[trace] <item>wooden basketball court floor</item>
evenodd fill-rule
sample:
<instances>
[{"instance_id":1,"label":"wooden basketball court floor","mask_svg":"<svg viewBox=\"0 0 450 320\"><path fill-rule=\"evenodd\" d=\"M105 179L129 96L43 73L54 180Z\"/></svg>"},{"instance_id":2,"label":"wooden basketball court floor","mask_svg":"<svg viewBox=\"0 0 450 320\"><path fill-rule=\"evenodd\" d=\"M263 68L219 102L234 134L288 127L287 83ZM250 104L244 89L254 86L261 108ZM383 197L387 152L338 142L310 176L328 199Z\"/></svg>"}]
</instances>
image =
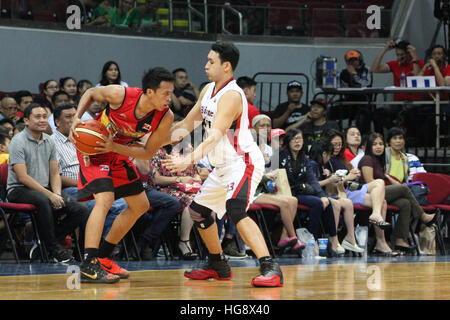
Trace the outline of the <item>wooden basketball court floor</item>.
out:
<instances>
[{"instance_id":1,"label":"wooden basketball court floor","mask_svg":"<svg viewBox=\"0 0 450 320\"><path fill-rule=\"evenodd\" d=\"M250 258L240 261L230 261L234 276L232 281L220 281L210 280L200 281L190 280L183 277L184 270L203 265L204 261L199 260L192 262L160 259L147 262L118 262L132 272L130 278L115 284L81 284L77 288L76 273L77 264L72 265L33 263L16 264L0 262L0 300L229 300L445 300L450 299L450 256L404 256L393 258L382 258L378 257L358 258L349 257L303 261L298 258L277 258L284 275L284 288L254 288L250 286L251 278L258 274L257 259Z\"/></svg>"}]
</instances>

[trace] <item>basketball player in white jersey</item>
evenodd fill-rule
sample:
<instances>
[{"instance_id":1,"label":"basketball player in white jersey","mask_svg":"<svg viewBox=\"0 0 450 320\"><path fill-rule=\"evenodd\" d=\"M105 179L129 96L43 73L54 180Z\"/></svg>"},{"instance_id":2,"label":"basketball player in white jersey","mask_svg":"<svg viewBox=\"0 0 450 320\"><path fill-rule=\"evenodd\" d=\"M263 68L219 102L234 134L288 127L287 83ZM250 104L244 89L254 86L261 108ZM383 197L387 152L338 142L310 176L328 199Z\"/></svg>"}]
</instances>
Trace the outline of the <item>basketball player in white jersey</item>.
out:
<instances>
[{"instance_id":1,"label":"basketball player in white jersey","mask_svg":"<svg viewBox=\"0 0 450 320\"><path fill-rule=\"evenodd\" d=\"M283 286L283 276L279 265L272 260L261 232L256 223L247 215L246 211L264 172L264 158L249 129L247 100L244 93L234 79L233 74L239 59L239 51L233 44L218 42L212 45L205 68L206 74L212 82L203 89L197 102L185 119L172 127L170 134L171 143L179 141L194 130L197 125L203 123L206 133L205 139L192 153L184 157L170 157L162 163L172 172L183 171L191 164L196 163L207 155L210 163L214 168L205 181L189 207L192 219L209 251L209 261L203 268L185 271L185 277L198 280L213 278L220 280L230 280L232 276L231 269L223 255L215 220L211 215L214 210L220 219L226 213L235 224L242 238L251 249L259 260L261 274L252 279L252 285L258 287L270 287Z\"/></svg>"}]
</instances>

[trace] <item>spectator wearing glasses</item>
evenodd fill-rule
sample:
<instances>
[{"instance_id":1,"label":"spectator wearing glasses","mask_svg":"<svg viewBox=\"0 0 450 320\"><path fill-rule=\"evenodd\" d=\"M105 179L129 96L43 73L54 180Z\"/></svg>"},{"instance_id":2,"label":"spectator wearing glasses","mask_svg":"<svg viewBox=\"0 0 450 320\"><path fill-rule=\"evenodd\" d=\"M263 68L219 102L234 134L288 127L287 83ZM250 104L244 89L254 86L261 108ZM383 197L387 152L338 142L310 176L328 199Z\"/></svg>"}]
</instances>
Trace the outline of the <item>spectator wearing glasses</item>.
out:
<instances>
[{"instance_id":1,"label":"spectator wearing glasses","mask_svg":"<svg viewBox=\"0 0 450 320\"><path fill-rule=\"evenodd\" d=\"M52 79L45 81L43 86L42 95L36 102L40 103L43 106L52 110L54 109L54 106L52 102L52 98L55 93L59 91L59 83L56 81Z\"/></svg>"}]
</instances>

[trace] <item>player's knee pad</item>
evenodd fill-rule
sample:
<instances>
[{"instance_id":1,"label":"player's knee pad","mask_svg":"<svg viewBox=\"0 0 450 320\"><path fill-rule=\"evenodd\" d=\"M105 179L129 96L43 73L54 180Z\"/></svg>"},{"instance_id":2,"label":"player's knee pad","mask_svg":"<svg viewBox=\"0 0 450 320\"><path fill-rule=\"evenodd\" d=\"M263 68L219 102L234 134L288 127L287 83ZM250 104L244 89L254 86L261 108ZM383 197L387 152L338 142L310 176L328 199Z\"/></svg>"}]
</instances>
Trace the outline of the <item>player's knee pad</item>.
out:
<instances>
[{"instance_id":1,"label":"player's knee pad","mask_svg":"<svg viewBox=\"0 0 450 320\"><path fill-rule=\"evenodd\" d=\"M190 215L196 227L202 229L206 229L210 227L215 221L213 217L212 216L212 210L208 208L198 204L194 201L192 201L190 207L189 205L189 209Z\"/></svg>"},{"instance_id":2,"label":"player's knee pad","mask_svg":"<svg viewBox=\"0 0 450 320\"><path fill-rule=\"evenodd\" d=\"M244 218L248 216L246 212L246 202L243 201L238 199L228 199L226 203L226 212L228 216L236 226L238 222Z\"/></svg>"}]
</instances>

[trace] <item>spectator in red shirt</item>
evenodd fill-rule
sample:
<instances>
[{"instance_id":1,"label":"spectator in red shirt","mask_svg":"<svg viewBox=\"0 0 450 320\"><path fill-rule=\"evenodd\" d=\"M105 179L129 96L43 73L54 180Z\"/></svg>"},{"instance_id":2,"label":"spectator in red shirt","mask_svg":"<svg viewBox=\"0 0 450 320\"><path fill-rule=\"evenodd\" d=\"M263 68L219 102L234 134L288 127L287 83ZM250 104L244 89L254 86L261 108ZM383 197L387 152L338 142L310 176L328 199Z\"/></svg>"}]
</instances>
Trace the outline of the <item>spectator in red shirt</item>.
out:
<instances>
[{"instance_id":1,"label":"spectator in red shirt","mask_svg":"<svg viewBox=\"0 0 450 320\"><path fill-rule=\"evenodd\" d=\"M406 77L418 75L421 69L424 65L424 61L418 58L416 50L408 41L404 40L397 43L393 40L389 40L376 58L371 67L370 71L376 73L387 73L391 72L393 75L394 84L397 88L401 86L401 77L404 73L406 83ZM389 129L394 126L406 127L409 138L413 138L417 137L414 133L416 127L415 123L415 119L417 111L417 105L393 105L382 107L378 114L383 119L377 119L376 123L382 124ZM394 95L394 101L419 101L423 100L423 94L398 93ZM391 49L395 49L397 60L392 61L382 64L381 61L386 53ZM383 129L378 127L375 131L379 132Z\"/></svg>"},{"instance_id":2,"label":"spectator in red shirt","mask_svg":"<svg viewBox=\"0 0 450 320\"><path fill-rule=\"evenodd\" d=\"M447 64L447 57L445 48L441 45L437 44L431 48L431 57L422 69L418 75L431 76L435 77L436 86L450 86L450 65ZM432 133L425 135L419 135L419 143L426 145L431 145L435 140L434 134L435 130L434 128L435 124L435 105L423 105L421 111L422 115L418 117L422 123L421 127L425 132ZM448 105L441 105L441 115L447 117L450 109ZM442 92L440 95L440 101L446 101L450 99L448 93ZM435 94L430 92L427 100L434 99ZM442 118L441 123L445 124L441 127L446 128L445 123ZM424 117L425 116L425 122L423 121ZM449 130L447 125L447 131Z\"/></svg>"},{"instance_id":3,"label":"spectator in red shirt","mask_svg":"<svg viewBox=\"0 0 450 320\"><path fill-rule=\"evenodd\" d=\"M431 50L431 59L425 64L421 70L418 75L421 76L435 76L437 86L450 86L450 65L447 64L447 59L445 49L442 45L434 45Z\"/></svg>"},{"instance_id":4,"label":"spectator in red shirt","mask_svg":"<svg viewBox=\"0 0 450 320\"><path fill-rule=\"evenodd\" d=\"M252 128L252 121L254 117L260 114L259 110L254 106L253 105L256 96L255 91L257 83L257 82L250 78L245 76L238 78L236 82L237 82L238 86L243 90L248 102L248 112L249 124L249 128Z\"/></svg>"}]
</instances>

